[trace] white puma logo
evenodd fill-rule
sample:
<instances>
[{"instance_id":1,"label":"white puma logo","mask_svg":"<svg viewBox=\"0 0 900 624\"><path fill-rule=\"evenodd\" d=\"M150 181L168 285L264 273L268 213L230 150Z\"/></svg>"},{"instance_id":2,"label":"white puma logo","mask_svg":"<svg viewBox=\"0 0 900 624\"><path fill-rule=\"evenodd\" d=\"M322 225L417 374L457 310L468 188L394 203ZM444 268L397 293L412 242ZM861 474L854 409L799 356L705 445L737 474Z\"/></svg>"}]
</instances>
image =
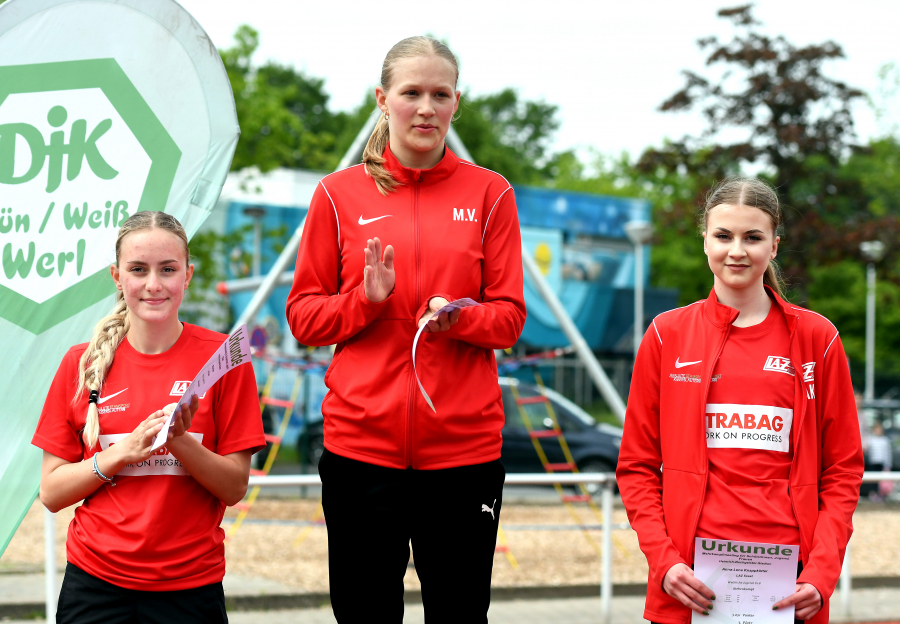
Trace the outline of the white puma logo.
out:
<instances>
[{"instance_id":1,"label":"white puma logo","mask_svg":"<svg viewBox=\"0 0 900 624\"><path fill-rule=\"evenodd\" d=\"M495 498L494 502L490 508L486 504L482 504L482 508L481 511L484 512L488 512L492 515L492 519L495 519L493 506L494 507L496 503L496 499Z\"/></svg>"}]
</instances>

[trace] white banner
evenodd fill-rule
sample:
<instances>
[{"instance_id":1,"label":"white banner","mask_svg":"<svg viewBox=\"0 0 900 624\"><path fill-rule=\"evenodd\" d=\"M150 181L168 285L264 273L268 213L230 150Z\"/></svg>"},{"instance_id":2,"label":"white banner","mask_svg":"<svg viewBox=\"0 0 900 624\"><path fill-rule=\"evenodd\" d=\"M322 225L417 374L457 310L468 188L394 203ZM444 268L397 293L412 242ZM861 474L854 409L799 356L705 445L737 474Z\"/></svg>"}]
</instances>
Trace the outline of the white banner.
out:
<instances>
[{"instance_id":1,"label":"white banner","mask_svg":"<svg viewBox=\"0 0 900 624\"><path fill-rule=\"evenodd\" d=\"M0 554L35 496L39 484L41 452L30 444L48 387L67 348L88 340L93 327L113 306L115 289L109 274L118 227L138 210L166 211L179 219L191 237L213 208L230 167L239 132L230 84L216 48L195 20L173 0L8 0L0 6L0 351L5 355L0 387L5 402L0 417L0 489L4 494L4 513L0 515Z\"/></svg>"}]
</instances>

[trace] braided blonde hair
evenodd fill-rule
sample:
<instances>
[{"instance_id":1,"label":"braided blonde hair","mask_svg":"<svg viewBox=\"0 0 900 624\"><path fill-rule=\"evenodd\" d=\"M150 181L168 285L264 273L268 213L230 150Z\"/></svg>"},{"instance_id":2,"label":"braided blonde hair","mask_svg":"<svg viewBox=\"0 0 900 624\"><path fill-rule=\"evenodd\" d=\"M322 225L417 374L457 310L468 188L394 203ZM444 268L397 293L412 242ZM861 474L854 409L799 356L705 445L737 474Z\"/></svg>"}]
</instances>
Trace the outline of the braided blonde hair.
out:
<instances>
[{"instance_id":1,"label":"braided blonde hair","mask_svg":"<svg viewBox=\"0 0 900 624\"><path fill-rule=\"evenodd\" d=\"M129 311L122 292L119 291L114 309L95 326L90 343L79 361L78 374L78 384L72 404L77 402L84 390L99 393L114 359L117 348L130 329ZM162 212L152 211L140 211L128 218L120 227L116 242L116 266L118 266L122 240L133 232L151 229L161 229L175 234L184 244L187 263L190 257L187 236L182 226L175 217ZM87 448L94 448L99 438L99 413L97 404L90 401L82 436Z\"/></svg>"},{"instance_id":2,"label":"braided blonde hair","mask_svg":"<svg viewBox=\"0 0 900 624\"><path fill-rule=\"evenodd\" d=\"M456 77L454 84L458 81L459 72L457 60L448 47L441 42L430 37L414 36L402 40L393 46L384 59L381 75L381 86L384 91L388 91L392 80L392 74L395 63L401 59L425 56L434 56L444 59L453 67ZM385 196L399 184L384 166L385 160L383 154L389 143L390 135L387 115L383 114L377 123L364 149L363 160L366 170L375 183L380 193Z\"/></svg>"}]
</instances>

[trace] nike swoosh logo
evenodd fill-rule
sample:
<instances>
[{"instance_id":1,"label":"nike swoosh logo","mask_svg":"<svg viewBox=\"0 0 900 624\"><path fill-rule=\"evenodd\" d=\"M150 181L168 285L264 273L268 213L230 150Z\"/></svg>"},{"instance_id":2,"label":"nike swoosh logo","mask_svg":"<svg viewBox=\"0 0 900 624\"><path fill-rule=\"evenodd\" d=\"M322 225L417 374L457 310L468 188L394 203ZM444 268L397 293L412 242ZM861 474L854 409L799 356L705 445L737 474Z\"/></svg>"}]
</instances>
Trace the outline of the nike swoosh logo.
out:
<instances>
[{"instance_id":1,"label":"nike swoosh logo","mask_svg":"<svg viewBox=\"0 0 900 624\"><path fill-rule=\"evenodd\" d=\"M374 218L370 219L363 219L362 215L361 215L358 220L359 225L364 225L384 218L391 217L393 216L391 215L387 215Z\"/></svg>"},{"instance_id":2,"label":"nike swoosh logo","mask_svg":"<svg viewBox=\"0 0 900 624\"><path fill-rule=\"evenodd\" d=\"M683 363L679 361L679 358L677 358L675 364L676 369L695 364L699 364L703 361L683 362Z\"/></svg>"},{"instance_id":3,"label":"nike swoosh logo","mask_svg":"<svg viewBox=\"0 0 900 624\"><path fill-rule=\"evenodd\" d=\"M98 398L98 402L97 400L98 405L104 403L110 399L122 393L128 389L129 388L125 388L125 389L111 395L102 398Z\"/></svg>"}]
</instances>

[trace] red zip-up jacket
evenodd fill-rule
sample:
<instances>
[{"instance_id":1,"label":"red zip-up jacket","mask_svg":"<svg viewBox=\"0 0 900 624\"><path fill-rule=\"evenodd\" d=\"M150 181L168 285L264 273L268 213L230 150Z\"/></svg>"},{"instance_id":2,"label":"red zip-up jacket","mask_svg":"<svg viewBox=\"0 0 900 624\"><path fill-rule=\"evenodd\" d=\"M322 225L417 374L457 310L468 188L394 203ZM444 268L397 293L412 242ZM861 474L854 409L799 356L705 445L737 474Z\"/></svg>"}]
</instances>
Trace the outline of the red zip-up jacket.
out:
<instances>
[{"instance_id":1,"label":"red zip-up jacket","mask_svg":"<svg viewBox=\"0 0 900 624\"><path fill-rule=\"evenodd\" d=\"M707 485L708 463L704 416L712 371L739 312L718 302L714 290L706 300L658 315L646 333L637 355L617 469L617 482L632 525L649 565L649 579L644 618L666 624L683 624L690 620L692 611L664 592L661 585L668 570L677 563L693 564L694 538ZM798 581L814 585L823 598L823 609L809 622L821 624L828 622L828 602L839 577L845 548L852 532L852 515L858 502L863 466L863 458L857 414L846 356L836 328L821 315L785 302L769 290L770 295L785 316L791 336L790 357L795 369L794 424L791 432L794 452L790 475L790 499L800 529L802 572ZM677 383L670 376L678 358L702 361L699 383Z\"/></svg>"},{"instance_id":2,"label":"red zip-up jacket","mask_svg":"<svg viewBox=\"0 0 900 624\"><path fill-rule=\"evenodd\" d=\"M419 170L404 168L387 148L385 166L401 185L383 197L362 164L324 177L312 198L300 246L293 285L287 304L287 319L297 341L312 346L338 345L324 380L329 390L322 404L326 449L341 456L391 468L439 469L488 462L500 458L504 415L493 349L510 348L520 336L525 319L520 233L513 189L501 175L459 159L449 148L433 169ZM412 345L418 321L435 295L451 300L468 296L484 305L462 309L457 323L444 332L422 334L415 357L418 374L438 413L431 410L420 393L413 372ZM395 249L395 286L389 297L379 304L369 301L364 292L363 277L366 240L375 237Z\"/></svg>"}]
</instances>

